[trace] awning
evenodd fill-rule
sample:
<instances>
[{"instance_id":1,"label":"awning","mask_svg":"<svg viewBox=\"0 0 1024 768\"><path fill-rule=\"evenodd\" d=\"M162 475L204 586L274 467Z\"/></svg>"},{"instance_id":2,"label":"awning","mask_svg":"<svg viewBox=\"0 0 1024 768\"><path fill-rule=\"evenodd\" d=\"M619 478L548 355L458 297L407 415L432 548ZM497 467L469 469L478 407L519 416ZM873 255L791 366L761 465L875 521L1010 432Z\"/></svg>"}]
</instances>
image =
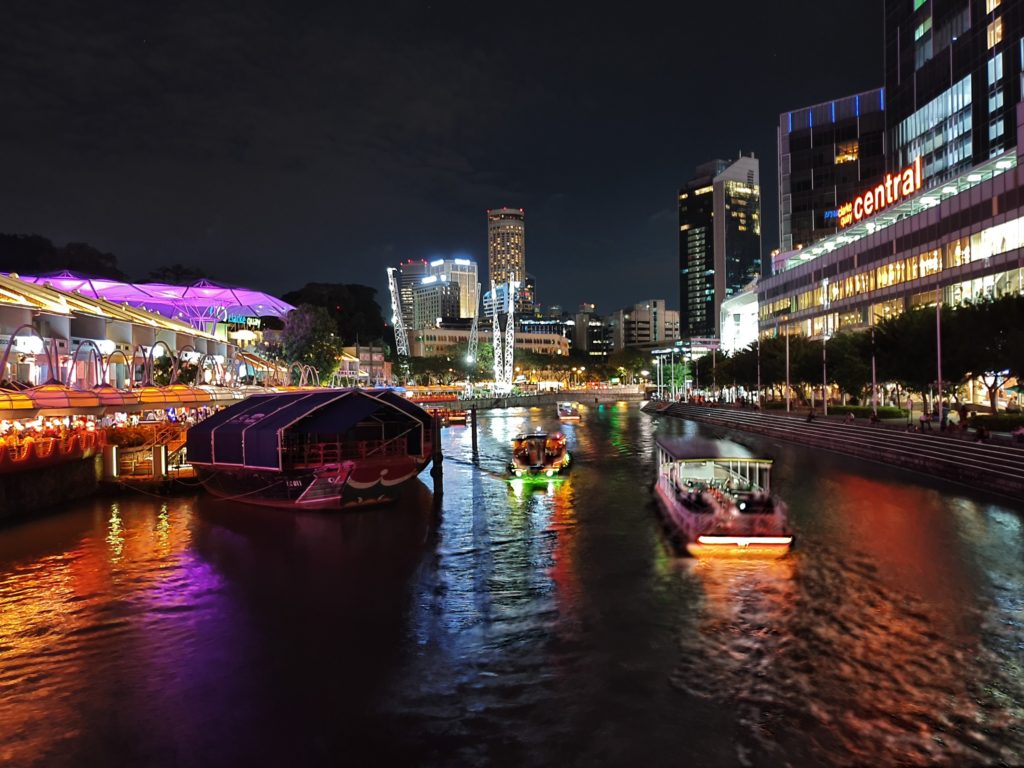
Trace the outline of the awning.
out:
<instances>
[{"instance_id":1,"label":"awning","mask_svg":"<svg viewBox=\"0 0 1024 768\"><path fill-rule=\"evenodd\" d=\"M60 384L44 384L25 390L23 394L29 397L35 408L46 409L48 415L71 415L90 412L101 407L100 397L90 391L75 390Z\"/></svg>"}]
</instances>

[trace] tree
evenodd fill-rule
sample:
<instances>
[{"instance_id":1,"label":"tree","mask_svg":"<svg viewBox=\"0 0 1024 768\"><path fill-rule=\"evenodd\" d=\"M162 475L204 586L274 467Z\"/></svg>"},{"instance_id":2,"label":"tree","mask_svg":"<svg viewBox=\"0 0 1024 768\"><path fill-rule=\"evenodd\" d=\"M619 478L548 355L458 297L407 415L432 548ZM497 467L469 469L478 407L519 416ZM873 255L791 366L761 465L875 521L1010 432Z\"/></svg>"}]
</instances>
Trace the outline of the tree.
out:
<instances>
[{"instance_id":1,"label":"tree","mask_svg":"<svg viewBox=\"0 0 1024 768\"><path fill-rule=\"evenodd\" d=\"M307 304L324 308L335 324L335 333L347 344L381 343L386 335L385 324L381 309L375 299L376 290L368 286L353 284L309 283L301 289L284 294L283 300L294 305Z\"/></svg>"},{"instance_id":2,"label":"tree","mask_svg":"<svg viewBox=\"0 0 1024 768\"><path fill-rule=\"evenodd\" d=\"M104 253L86 243L70 243L62 247L55 247L51 241L39 235L22 235L0 234L0 262L6 271L15 272L26 275L37 275L66 270L93 277L103 277L123 281L127 277L118 267L116 255Z\"/></svg>"},{"instance_id":3,"label":"tree","mask_svg":"<svg viewBox=\"0 0 1024 768\"><path fill-rule=\"evenodd\" d=\"M335 332L336 326L328 311L322 307L302 304L288 314L282 334L282 350L285 361L289 363L297 361L303 364L310 365L318 371L321 382L328 382L339 366L343 343L341 339Z\"/></svg>"},{"instance_id":4,"label":"tree","mask_svg":"<svg viewBox=\"0 0 1024 768\"><path fill-rule=\"evenodd\" d=\"M169 266L163 266L151 271L146 279L150 281L176 285L192 285L209 276L198 267L190 266L184 266L178 262Z\"/></svg>"}]
</instances>

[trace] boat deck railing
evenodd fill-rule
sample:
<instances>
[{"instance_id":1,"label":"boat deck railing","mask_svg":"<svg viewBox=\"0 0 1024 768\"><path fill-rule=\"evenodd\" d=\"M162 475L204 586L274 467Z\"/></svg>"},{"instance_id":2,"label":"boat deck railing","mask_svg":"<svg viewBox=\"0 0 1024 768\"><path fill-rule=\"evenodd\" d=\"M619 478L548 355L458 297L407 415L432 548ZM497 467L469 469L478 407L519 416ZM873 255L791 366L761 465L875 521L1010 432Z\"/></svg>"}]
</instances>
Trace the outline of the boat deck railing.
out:
<instances>
[{"instance_id":1,"label":"boat deck railing","mask_svg":"<svg viewBox=\"0 0 1024 768\"><path fill-rule=\"evenodd\" d=\"M407 441L403 436L386 441L374 440L364 440L340 442L326 442L294 445L286 449L285 462L288 467L297 468L339 463L343 461L389 456L406 455L408 451Z\"/></svg>"}]
</instances>

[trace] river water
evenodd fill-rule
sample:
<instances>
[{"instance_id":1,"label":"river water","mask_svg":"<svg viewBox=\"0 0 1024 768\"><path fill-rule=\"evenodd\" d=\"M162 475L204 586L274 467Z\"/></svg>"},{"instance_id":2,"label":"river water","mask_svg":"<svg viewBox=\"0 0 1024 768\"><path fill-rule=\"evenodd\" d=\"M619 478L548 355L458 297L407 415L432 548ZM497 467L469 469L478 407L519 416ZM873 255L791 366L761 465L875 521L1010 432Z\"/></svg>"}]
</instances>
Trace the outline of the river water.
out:
<instances>
[{"instance_id":1,"label":"river water","mask_svg":"<svg viewBox=\"0 0 1024 768\"><path fill-rule=\"evenodd\" d=\"M746 450L776 458L774 489L788 501L800 545L788 559L772 562L698 562L680 557L667 539L650 492L654 438L659 434L718 436L691 423L656 419L621 404L586 408L582 423L563 426L577 462L568 480L533 488L508 483L501 473L516 431L558 425L552 412L525 409L481 415L479 467L474 465L468 428L445 429L445 494L436 512L428 480L400 507L357 513L292 513L214 501L199 494L166 499L136 494L77 503L44 518L0 529L0 765L354 765L1016 765L1024 763L1024 537L1021 507L876 465L742 435Z\"/></svg>"}]
</instances>

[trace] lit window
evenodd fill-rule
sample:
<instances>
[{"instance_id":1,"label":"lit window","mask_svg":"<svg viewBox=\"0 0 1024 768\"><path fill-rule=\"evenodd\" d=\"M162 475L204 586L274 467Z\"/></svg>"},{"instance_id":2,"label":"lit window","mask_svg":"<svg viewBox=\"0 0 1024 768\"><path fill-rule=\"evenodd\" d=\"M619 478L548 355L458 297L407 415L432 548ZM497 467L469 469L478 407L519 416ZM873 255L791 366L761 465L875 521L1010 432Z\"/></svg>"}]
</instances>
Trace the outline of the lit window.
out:
<instances>
[{"instance_id":1,"label":"lit window","mask_svg":"<svg viewBox=\"0 0 1024 768\"><path fill-rule=\"evenodd\" d=\"M932 28L932 18L929 16L916 28L914 36L915 41L919 40Z\"/></svg>"},{"instance_id":2,"label":"lit window","mask_svg":"<svg viewBox=\"0 0 1024 768\"><path fill-rule=\"evenodd\" d=\"M842 164L855 161L859 158L859 141L853 140L837 144L835 154L835 164Z\"/></svg>"},{"instance_id":3,"label":"lit window","mask_svg":"<svg viewBox=\"0 0 1024 768\"><path fill-rule=\"evenodd\" d=\"M992 13L995 9L1001 5L1001 0L986 0L986 13Z\"/></svg>"},{"instance_id":4,"label":"lit window","mask_svg":"<svg viewBox=\"0 0 1024 768\"><path fill-rule=\"evenodd\" d=\"M914 8L915 12L917 10L924 5L927 0L914 0Z\"/></svg>"},{"instance_id":5,"label":"lit window","mask_svg":"<svg viewBox=\"0 0 1024 768\"><path fill-rule=\"evenodd\" d=\"M1003 26L1001 18L997 18L988 25L987 34L987 45L990 50L992 48L997 44L1001 42L1003 38Z\"/></svg>"}]
</instances>

